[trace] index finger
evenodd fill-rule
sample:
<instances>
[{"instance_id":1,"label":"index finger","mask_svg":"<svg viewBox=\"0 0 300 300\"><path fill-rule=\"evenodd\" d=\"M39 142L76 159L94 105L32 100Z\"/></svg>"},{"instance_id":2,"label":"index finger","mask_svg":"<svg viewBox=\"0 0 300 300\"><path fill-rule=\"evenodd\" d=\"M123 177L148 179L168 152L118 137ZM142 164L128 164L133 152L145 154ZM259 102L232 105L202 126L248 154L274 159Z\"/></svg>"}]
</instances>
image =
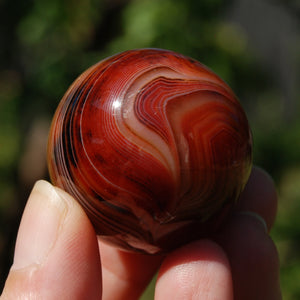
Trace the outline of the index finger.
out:
<instances>
[{"instance_id":1,"label":"index finger","mask_svg":"<svg viewBox=\"0 0 300 300\"><path fill-rule=\"evenodd\" d=\"M275 221L277 211L278 199L276 190L275 185L270 175L260 168L254 166L249 179L249 180L237 204L236 209L237 212L252 212L257 214L265 220L269 232L272 227Z\"/></svg>"},{"instance_id":2,"label":"index finger","mask_svg":"<svg viewBox=\"0 0 300 300\"><path fill-rule=\"evenodd\" d=\"M234 293L234 298L239 300L262 299L281 299L280 285L279 280L279 263L278 254L274 243L268 234L274 222L277 209L277 198L275 186L269 176L263 171L257 168L254 168L248 183L237 207L236 212L227 222L223 224L216 237L216 241L225 251L229 260L232 274ZM263 225L262 218L264 219L267 226Z\"/></svg>"},{"instance_id":3,"label":"index finger","mask_svg":"<svg viewBox=\"0 0 300 300\"><path fill-rule=\"evenodd\" d=\"M103 299L107 300L128 299L139 299L139 298L155 274L163 259L163 255L151 255L136 253L126 252L104 243L98 240L101 258L103 285Z\"/></svg>"}]
</instances>

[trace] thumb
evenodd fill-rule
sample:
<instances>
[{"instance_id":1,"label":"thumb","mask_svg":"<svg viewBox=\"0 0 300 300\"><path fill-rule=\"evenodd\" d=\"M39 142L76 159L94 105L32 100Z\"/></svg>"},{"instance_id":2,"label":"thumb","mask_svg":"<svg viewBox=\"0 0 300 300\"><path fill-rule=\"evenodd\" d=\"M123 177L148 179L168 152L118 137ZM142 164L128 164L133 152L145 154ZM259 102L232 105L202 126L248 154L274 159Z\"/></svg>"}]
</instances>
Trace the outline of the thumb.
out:
<instances>
[{"instance_id":1,"label":"thumb","mask_svg":"<svg viewBox=\"0 0 300 300\"><path fill-rule=\"evenodd\" d=\"M1 299L99 299L101 295L101 269L99 253L96 236L91 224L79 204L69 195L45 181L38 181L35 185L29 198L23 214L17 238L13 263L6 282Z\"/></svg>"}]
</instances>

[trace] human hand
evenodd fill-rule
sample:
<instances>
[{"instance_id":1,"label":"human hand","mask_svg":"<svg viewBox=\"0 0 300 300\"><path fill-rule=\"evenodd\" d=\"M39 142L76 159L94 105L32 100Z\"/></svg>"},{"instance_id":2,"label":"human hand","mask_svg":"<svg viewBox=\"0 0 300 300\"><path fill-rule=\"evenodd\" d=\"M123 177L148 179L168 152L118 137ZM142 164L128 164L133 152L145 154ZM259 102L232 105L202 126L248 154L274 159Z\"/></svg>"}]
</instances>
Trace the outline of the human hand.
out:
<instances>
[{"instance_id":1,"label":"human hand","mask_svg":"<svg viewBox=\"0 0 300 300\"><path fill-rule=\"evenodd\" d=\"M277 198L273 182L261 169L254 168L248 184L239 201L236 212L212 240L199 240L184 246L164 256L153 256L123 252L98 241L92 226L79 204L68 194L44 181L38 182L31 193L22 218L17 239L13 265L8 276L1 299L102 299L115 299L138 299L141 294L155 273L159 270L154 299L202 299L271 300L281 299L279 280L279 265L277 251L267 232L271 229L275 219L277 204Z\"/></svg>"}]
</instances>

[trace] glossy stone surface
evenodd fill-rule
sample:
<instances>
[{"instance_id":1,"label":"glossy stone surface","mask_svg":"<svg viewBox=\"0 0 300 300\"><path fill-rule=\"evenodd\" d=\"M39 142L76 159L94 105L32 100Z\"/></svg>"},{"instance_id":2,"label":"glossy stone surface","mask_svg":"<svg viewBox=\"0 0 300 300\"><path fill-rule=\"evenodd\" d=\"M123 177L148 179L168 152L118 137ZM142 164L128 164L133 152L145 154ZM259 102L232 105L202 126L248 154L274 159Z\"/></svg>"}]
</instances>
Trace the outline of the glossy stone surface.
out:
<instances>
[{"instance_id":1,"label":"glossy stone surface","mask_svg":"<svg viewBox=\"0 0 300 300\"><path fill-rule=\"evenodd\" d=\"M197 61L173 52L159 49L140 49L121 53L106 59L88 69L72 84L59 105L54 117L49 137L48 154L48 162L50 174L53 183L70 193L80 202L93 224L97 233L102 239L123 249L149 253L155 253L168 251L198 237L205 236L216 230L239 196L249 177L252 161L252 141L247 119L241 106L230 88L215 74Z\"/></svg>"}]
</instances>

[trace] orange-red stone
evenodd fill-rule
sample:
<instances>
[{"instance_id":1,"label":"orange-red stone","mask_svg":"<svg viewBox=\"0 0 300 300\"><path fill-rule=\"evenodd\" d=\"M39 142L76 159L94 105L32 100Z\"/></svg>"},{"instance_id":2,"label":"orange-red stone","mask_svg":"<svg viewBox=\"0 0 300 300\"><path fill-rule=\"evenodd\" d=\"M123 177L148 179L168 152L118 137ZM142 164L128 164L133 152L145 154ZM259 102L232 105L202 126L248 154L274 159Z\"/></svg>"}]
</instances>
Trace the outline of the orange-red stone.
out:
<instances>
[{"instance_id":1,"label":"orange-red stone","mask_svg":"<svg viewBox=\"0 0 300 300\"><path fill-rule=\"evenodd\" d=\"M97 232L103 239L124 249L150 253L155 253L169 250L193 239L207 235L216 230L239 196L245 185L251 170L252 156L252 139L246 116L239 102L229 87L215 74L197 61L167 50L153 49L141 49L121 53L104 60L93 66L81 75L68 90L61 102L54 117L49 138L48 159L50 175L53 182L74 196L81 204L90 218Z\"/></svg>"}]
</instances>

